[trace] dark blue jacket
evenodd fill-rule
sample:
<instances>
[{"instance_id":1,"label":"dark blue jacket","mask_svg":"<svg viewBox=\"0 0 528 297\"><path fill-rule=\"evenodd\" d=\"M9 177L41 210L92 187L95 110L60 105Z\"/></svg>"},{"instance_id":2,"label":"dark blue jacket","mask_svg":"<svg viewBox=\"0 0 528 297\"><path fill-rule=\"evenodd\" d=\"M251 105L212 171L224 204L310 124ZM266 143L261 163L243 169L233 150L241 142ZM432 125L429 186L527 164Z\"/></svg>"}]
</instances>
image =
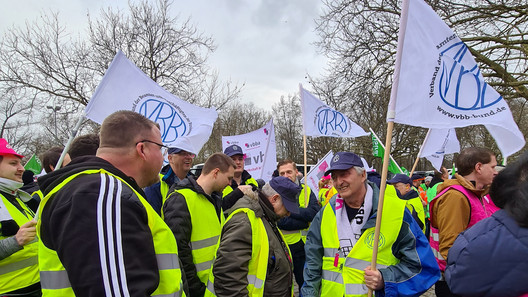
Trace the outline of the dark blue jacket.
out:
<instances>
[{"instance_id":1,"label":"dark blue jacket","mask_svg":"<svg viewBox=\"0 0 528 297\"><path fill-rule=\"evenodd\" d=\"M169 164L162 168L161 173L163 176L161 179L161 181L150 186L143 189L145 193L145 198L156 212L161 216L161 210L163 201L160 189L161 189L161 182L165 182L170 190L171 186L179 182L180 180L173 171ZM189 172L186 176L194 176Z\"/></svg>"},{"instance_id":2,"label":"dark blue jacket","mask_svg":"<svg viewBox=\"0 0 528 297\"><path fill-rule=\"evenodd\" d=\"M521 228L509 215L505 210L499 210L490 217L479 222L459 235L454 244L449 250L447 267L445 273L446 280L452 292L464 296L499 296L503 297L518 296L528 293L528 228Z\"/></svg>"}]
</instances>

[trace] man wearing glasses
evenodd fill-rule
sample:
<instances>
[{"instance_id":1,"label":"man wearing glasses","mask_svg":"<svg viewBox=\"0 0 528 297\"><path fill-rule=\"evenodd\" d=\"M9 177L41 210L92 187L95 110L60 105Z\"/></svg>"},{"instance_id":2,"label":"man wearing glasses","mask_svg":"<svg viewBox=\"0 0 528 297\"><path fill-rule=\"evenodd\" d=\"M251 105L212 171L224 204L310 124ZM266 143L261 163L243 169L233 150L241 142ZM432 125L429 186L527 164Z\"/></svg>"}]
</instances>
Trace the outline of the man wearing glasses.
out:
<instances>
[{"instance_id":1,"label":"man wearing glasses","mask_svg":"<svg viewBox=\"0 0 528 297\"><path fill-rule=\"evenodd\" d=\"M169 164L163 167L159 176L159 181L153 185L144 189L147 200L157 213L161 215L161 208L168 195L169 190L172 185L177 183L182 180L190 174L190 169L192 166L192 161L196 155L176 147L172 147L167 149L168 158Z\"/></svg>"},{"instance_id":2,"label":"man wearing glasses","mask_svg":"<svg viewBox=\"0 0 528 297\"><path fill-rule=\"evenodd\" d=\"M100 144L96 156L83 156L77 158L67 166L46 175L39 180L39 185L44 195L38 214L37 235L40 239L38 259L43 296L149 296L153 295L182 296L182 277L179 264L177 243L170 229L152 209L145 199L142 189L158 181L158 175L163 163L164 146L161 142L161 135L157 124L137 113L130 111L118 111L107 117L101 125Z\"/></svg>"}]
</instances>

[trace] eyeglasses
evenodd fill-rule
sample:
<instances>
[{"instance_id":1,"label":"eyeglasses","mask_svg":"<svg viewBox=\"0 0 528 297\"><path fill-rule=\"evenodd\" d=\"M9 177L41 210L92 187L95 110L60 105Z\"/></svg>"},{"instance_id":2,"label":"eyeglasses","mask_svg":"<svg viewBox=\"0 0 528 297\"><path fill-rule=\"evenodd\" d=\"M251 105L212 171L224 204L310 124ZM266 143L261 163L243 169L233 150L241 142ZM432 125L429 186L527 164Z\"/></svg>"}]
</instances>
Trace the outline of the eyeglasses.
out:
<instances>
[{"instance_id":1,"label":"eyeglasses","mask_svg":"<svg viewBox=\"0 0 528 297\"><path fill-rule=\"evenodd\" d=\"M178 154L185 157L185 156L189 156L191 158L195 158L196 156L196 154L190 152L184 151L180 151Z\"/></svg>"},{"instance_id":2,"label":"eyeglasses","mask_svg":"<svg viewBox=\"0 0 528 297\"><path fill-rule=\"evenodd\" d=\"M153 141L147 140L141 140L136 143L136 146L139 143L143 143L145 142L154 144L160 147L160 150L164 158L165 156L166 158L169 147L159 143Z\"/></svg>"}]
</instances>

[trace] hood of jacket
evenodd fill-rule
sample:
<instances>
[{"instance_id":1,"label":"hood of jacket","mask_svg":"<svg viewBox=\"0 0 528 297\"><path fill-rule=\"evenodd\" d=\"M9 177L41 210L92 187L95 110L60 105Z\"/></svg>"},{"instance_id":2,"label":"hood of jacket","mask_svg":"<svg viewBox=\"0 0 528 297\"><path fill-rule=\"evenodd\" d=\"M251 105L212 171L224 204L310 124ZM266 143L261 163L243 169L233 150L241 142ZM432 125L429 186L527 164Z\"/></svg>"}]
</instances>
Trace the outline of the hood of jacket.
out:
<instances>
[{"instance_id":1,"label":"hood of jacket","mask_svg":"<svg viewBox=\"0 0 528 297\"><path fill-rule=\"evenodd\" d=\"M482 197L488 193L489 191L490 186L489 185L485 187L485 188L481 190L477 190L472 182L466 179L458 174L455 174L455 179L453 179L445 180L442 184L438 185L437 192L439 193L448 187L452 185L461 185L465 188L469 190L479 197Z\"/></svg>"},{"instance_id":2,"label":"hood of jacket","mask_svg":"<svg viewBox=\"0 0 528 297\"><path fill-rule=\"evenodd\" d=\"M74 159L73 161L66 166L43 176L38 179L38 184L44 196L52 190L57 185L70 176L83 171L92 169L103 169L123 179L124 180L144 197L146 197L142 189L137 184L133 178L128 176L114 166L109 162L101 158L94 156L83 156Z\"/></svg>"},{"instance_id":3,"label":"hood of jacket","mask_svg":"<svg viewBox=\"0 0 528 297\"><path fill-rule=\"evenodd\" d=\"M180 181L176 184L173 186L175 190L184 189L189 189L197 193L197 194L201 194L207 198L216 208L220 208L221 204L222 194L218 192L212 192L211 195L207 194L203 189L197 182L195 178L191 175L189 175L184 179ZM172 192L172 189L169 191Z\"/></svg>"},{"instance_id":4,"label":"hood of jacket","mask_svg":"<svg viewBox=\"0 0 528 297\"><path fill-rule=\"evenodd\" d=\"M243 197L238 200L233 207L229 209L228 216L234 211L241 208L246 208L250 209L254 212L257 217L262 217L267 216L272 222L277 222L280 218L274 211L273 206L261 191L245 191Z\"/></svg>"}]
</instances>

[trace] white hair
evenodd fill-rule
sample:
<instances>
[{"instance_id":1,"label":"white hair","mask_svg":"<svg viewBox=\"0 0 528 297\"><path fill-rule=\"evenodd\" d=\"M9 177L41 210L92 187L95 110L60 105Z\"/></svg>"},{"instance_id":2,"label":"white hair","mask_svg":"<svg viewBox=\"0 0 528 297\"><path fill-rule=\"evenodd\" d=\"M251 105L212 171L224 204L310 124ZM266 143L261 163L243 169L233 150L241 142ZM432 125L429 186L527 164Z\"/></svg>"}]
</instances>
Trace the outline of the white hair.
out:
<instances>
[{"instance_id":1,"label":"white hair","mask_svg":"<svg viewBox=\"0 0 528 297\"><path fill-rule=\"evenodd\" d=\"M270 197L275 195L278 194L271 186L269 183L266 183L262 188L261 192L267 197Z\"/></svg>"}]
</instances>

